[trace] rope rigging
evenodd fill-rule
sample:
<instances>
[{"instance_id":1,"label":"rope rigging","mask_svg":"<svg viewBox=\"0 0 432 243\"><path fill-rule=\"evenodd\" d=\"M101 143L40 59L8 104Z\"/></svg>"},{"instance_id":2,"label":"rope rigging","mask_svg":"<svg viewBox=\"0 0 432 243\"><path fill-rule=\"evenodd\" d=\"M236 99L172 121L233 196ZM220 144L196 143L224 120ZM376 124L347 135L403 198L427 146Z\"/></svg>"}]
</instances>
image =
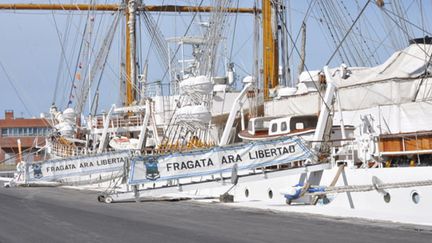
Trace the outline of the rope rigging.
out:
<instances>
[{"instance_id":1,"label":"rope rigging","mask_svg":"<svg viewBox=\"0 0 432 243\"><path fill-rule=\"evenodd\" d=\"M177 105L169 122L161 144L161 150L181 149L189 149L195 147L209 146L216 143L215 139L210 136L210 124L205 122L191 120L186 116L178 111L185 108L195 109L195 106L203 106L210 110L212 98L212 94L205 94L198 92L194 92L181 95ZM227 20L226 18L227 14L224 10L233 2L229 0L218 1L209 18L209 25L207 31L204 36L204 41L200 45L196 46L195 55L197 66L195 74L197 76L214 77L216 69L217 50L220 42L222 39ZM195 17L194 15L191 22L192 23Z\"/></svg>"},{"instance_id":2,"label":"rope rigging","mask_svg":"<svg viewBox=\"0 0 432 243\"><path fill-rule=\"evenodd\" d=\"M339 49L347 37L350 33L352 29L362 15L365 10L371 1L372 0L368 0L366 4L365 4L363 8L360 12L355 20L352 24L350 28L348 30L345 35L339 43L334 52L326 63L327 66L331 61L336 53Z\"/></svg>"},{"instance_id":3,"label":"rope rigging","mask_svg":"<svg viewBox=\"0 0 432 243\"><path fill-rule=\"evenodd\" d=\"M200 54L197 61L200 65L199 70L200 75L214 76L216 69L216 63L219 44L223 37L227 20L227 14L224 10L231 6L233 2L232 0L221 0L216 2L216 5L209 19L209 27L207 31L204 36L204 44L200 46Z\"/></svg>"},{"instance_id":4,"label":"rope rigging","mask_svg":"<svg viewBox=\"0 0 432 243\"><path fill-rule=\"evenodd\" d=\"M6 70L6 69L0 59L0 66L3 71L4 75L5 75L6 79L13 89L19 100L22 104L28 115L31 116L32 114L18 91L18 90L14 84L14 82Z\"/></svg>"},{"instance_id":5,"label":"rope rigging","mask_svg":"<svg viewBox=\"0 0 432 243\"><path fill-rule=\"evenodd\" d=\"M228 62L231 63L232 61L233 52L234 46L234 41L236 34L237 25L238 17L238 11L235 15L234 25L233 30L234 28L233 35L231 45L230 51L229 58ZM237 0L236 5L237 10L239 7L239 0Z\"/></svg>"},{"instance_id":6,"label":"rope rigging","mask_svg":"<svg viewBox=\"0 0 432 243\"><path fill-rule=\"evenodd\" d=\"M288 30L287 23L283 21L282 23L282 27L284 27L288 36L290 40L293 44L294 49L298 56L301 57L301 54L290 32L288 32ZM318 92L318 94L320 101L324 103L327 109L330 110L332 109L324 102L323 102L324 100L323 94L320 92ZM305 62L304 66L305 70L308 74L311 80L313 80L313 78L310 73L307 65ZM312 82L316 90L321 90L320 89L315 82Z\"/></svg>"},{"instance_id":7,"label":"rope rigging","mask_svg":"<svg viewBox=\"0 0 432 243\"><path fill-rule=\"evenodd\" d=\"M68 97L68 101L66 107L68 107L71 105L72 105L73 92L74 90L76 77L72 77L71 82L71 84ZM77 55L75 64L74 73L74 74L78 74L77 73L79 66L80 55ZM83 46L84 42L84 38L81 38L78 53L81 53L82 51ZM85 22L83 33L83 36L85 32L86 34L87 24L89 22L85 21ZM81 26L81 21L80 24ZM78 34L77 37L78 39ZM88 19L88 16L87 17Z\"/></svg>"},{"instance_id":8,"label":"rope rigging","mask_svg":"<svg viewBox=\"0 0 432 243\"><path fill-rule=\"evenodd\" d=\"M87 27L85 30L83 37L84 41L84 45L82 51L79 55L80 57L80 61L78 65L79 69L77 73L75 78L78 82L74 84L74 89L75 93L73 94L76 99L75 108L76 114L80 114L83 112L85 103L87 98L87 96L91 87L91 78L90 78L92 54L92 37L95 21L89 10L89 14L87 17Z\"/></svg>"},{"instance_id":9,"label":"rope rigging","mask_svg":"<svg viewBox=\"0 0 432 243\"><path fill-rule=\"evenodd\" d=\"M301 37L302 28L299 28L299 30L297 33L295 38L290 37L290 42L291 47L288 53L288 63L294 63L291 61L293 58L294 51L297 47L296 46L298 42L300 35ZM310 1L301 23L306 23L312 12L313 7L317 1ZM282 19L282 24L283 24L285 28L284 28L286 35L291 35L289 34L293 32L287 27L288 22L287 24L285 20L286 19ZM301 58L301 54L298 53L300 58ZM294 80L293 76L290 80ZM290 28L292 29L291 25ZM291 74L294 75L294 73ZM294 88L294 83L293 86Z\"/></svg>"},{"instance_id":10,"label":"rope rigging","mask_svg":"<svg viewBox=\"0 0 432 243\"><path fill-rule=\"evenodd\" d=\"M54 104L57 98L58 84L60 81L60 76L63 72L62 73L63 65L63 61L66 65L67 73L68 74L70 79L73 79L73 76L68 67L70 67L66 55L66 49L64 45L65 45L68 37L70 23L68 20L69 24L66 28L64 40L62 42L61 34L59 30L58 25L56 19L54 15L54 11L55 10L51 11L51 14L56 31L57 36L61 49L61 56L60 61L57 72L57 76L55 86L52 103Z\"/></svg>"},{"instance_id":11,"label":"rope rigging","mask_svg":"<svg viewBox=\"0 0 432 243\"><path fill-rule=\"evenodd\" d=\"M188 35L189 31L192 26L193 23L195 19L198 15L198 12L195 12L192 17L192 18L183 35L183 37L186 37ZM180 46L177 46L176 50L174 52L169 61L169 63L173 63L180 49ZM161 80L164 80L166 76L170 71L169 68L166 68L163 75ZM204 1L205 0L201 0L199 4L198 3L198 7L201 7Z\"/></svg>"},{"instance_id":12,"label":"rope rigging","mask_svg":"<svg viewBox=\"0 0 432 243\"><path fill-rule=\"evenodd\" d=\"M96 111L95 107L97 106L97 101L96 97L99 92L99 89L103 74L107 61L107 58L113 42L115 32L116 32L119 23L120 15L121 14L117 13L112 24L109 29L110 30L108 34L104 40L100 50L99 51L96 57L96 59L90 74L90 79L93 83L96 77L99 76L98 81L96 87L96 89L90 111L94 111L93 113L97 112Z\"/></svg>"},{"instance_id":13,"label":"rope rigging","mask_svg":"<svg viewBox=\"0 0 432 243\"><path fill-rule=\"evenodd\" d=\"M149 12L143 11L141 16L144 21L145 26L150 37L151 44L149 49L149 53L151 48L154 45L156 49L157 57L162 67L169 67L169 61L168 59L170 55L168 53L168 46L164 36L158 26L159 20L155 21L151 14ZM148 54L146 59L147 61L148 59Z\"/></svg>"}]
</instances>

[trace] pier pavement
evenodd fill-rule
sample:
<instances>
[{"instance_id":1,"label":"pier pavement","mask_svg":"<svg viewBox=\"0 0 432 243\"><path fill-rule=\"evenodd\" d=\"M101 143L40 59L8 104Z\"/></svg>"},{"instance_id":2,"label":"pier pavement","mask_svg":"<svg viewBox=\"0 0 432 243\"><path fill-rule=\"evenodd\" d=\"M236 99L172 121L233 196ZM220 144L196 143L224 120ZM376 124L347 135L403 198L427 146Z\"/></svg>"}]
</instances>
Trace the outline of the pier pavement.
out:
<instances>
[{"instance_id":1,"label":"pier pavement","mask_svg":"<svg viewBox=\"0 0 432 243\"><path fill-rule=\"evenodd\" d=\"M428 228L379 222L361 221L356 219L330 218L320 216L294 213L276 213L271 211L230 207L217 203L202 203L191 201L181 201L173 202L161 201L134 203L118 203L106 204L97 202L95 192L58 188L4 188L0 181L0 243L23 242L132 242L202 242L206 243L221 242L343 242L389 242L393 243L404 242L431 242L432 230Z\"/></svg>"}]
</instances>

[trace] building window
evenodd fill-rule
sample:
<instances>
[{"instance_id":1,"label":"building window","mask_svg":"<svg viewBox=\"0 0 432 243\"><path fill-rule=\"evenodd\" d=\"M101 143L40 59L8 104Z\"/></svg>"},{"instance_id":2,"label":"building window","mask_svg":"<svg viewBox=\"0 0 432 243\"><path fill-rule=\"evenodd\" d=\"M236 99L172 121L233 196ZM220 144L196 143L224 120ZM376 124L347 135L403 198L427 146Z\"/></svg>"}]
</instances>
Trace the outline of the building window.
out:
<instances>
[{"instance_id":1,"label":"building window","mask_svg":"<svg viewBox=\"0 0 432 243\"><path fill-rule=\"evenodd\" d=\"M44 135L43 128L37 128L38 132L37 133L38 136L43 136Z\"/></svg>"},{"instance_id":2,"label":"building window","mask_svg":"<svg viewBox=\"0 0 432 243\"><path fill-rule=\"evenodd\" d=\"M49 134L50 130L49 128L41 128L31 127L28 127L24 128L2 128L1 131L1 136L4 137L18 137L37 136L47 136L45 135Z\"/></svg>"}]
</instances>

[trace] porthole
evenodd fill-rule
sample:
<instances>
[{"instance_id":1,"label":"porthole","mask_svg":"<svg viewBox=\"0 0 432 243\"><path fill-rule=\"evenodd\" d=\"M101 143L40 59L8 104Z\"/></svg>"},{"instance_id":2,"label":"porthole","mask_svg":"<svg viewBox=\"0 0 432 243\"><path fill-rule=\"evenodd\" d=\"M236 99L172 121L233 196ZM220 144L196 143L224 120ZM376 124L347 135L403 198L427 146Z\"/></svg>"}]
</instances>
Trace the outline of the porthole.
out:
<instances>
[{"instance_id":1,"label":"porthole","mask_svg":"<svg viewBox=\"0 0 432 243\"><path fill-rule=\"evenodd\" d=\"M418 204L420 200L420 196L418 192L414 191L411 193L411 198L414 203L417 204Z\"/></svg>"},{"instance_id":2,"label":"porthole","mask_svg":"<svg viewBox=\"0 0 432 243\"><path fill-rule=\"evenodd\" d=\"M273 197L273 193L271 189L270 191L269 189L268 194L269 199L272 199Z\"/></svg>"},{"instance_id":3,"label":"porthole","mask_svg":"<svg viewBox=\"0 0 432 243\"><path fill-rule=\"evenodd\" d=\"M391 197L389 193L385 193L385 196L384 194L383 198L386 203L389 203L391 201Z\"/></svg>"},{"instance_id":4,"label":"porthole","mask_svg":"<svg viewBox=\"0 0 432 243\"><path fill-rule=\"evenodd\" d=\"M247 189L245 189L245 197L248 198L249 196L249 190Z\"/></svg>"}]
</instances>

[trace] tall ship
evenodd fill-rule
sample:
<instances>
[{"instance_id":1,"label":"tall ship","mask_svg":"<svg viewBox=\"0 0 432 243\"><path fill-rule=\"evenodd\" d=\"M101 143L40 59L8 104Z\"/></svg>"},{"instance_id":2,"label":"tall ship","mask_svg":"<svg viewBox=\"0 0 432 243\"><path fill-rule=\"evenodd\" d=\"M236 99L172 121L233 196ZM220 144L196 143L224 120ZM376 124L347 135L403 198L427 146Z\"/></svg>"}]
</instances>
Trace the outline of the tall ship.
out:
<instances>
[{"instance_id":1,"label":"tall ship","mask_svg":"<svg viewBox=\"0 0 432 243\"><path fill-rule=\"evenodd\" d=\"M83 83L80 101L74 109L66 109L61 113L54 105L51 110L53 124L57 132L50 137L48 152L52 157L41 163L21 163L14 184L37 183L82 184L109 182L109 188L97 197L101 202L136 201L149 197L217 198L223 201L234 201L232 205L347 217L357 217L417 224L432 225L429 213L432 204L431 129L429 121L431 38L425 35L426 29L422 29L422 36L411 36L408 26L412 23L403 19L403 4L397 0L390 6L382 1L365 1L357 6L357 15L339 16L343 11L330 11L347 8L332 1L310 1L307 14L315 8L321 11L320 19L327 27L336 48L321 70L308 70L305 64L305 44L297 48L287 20L287 2L264 0L249 8L241 8L232 1L214 1L212 7L177 7L191 11L210 11L209 20L199 24L205 29L203 36L163 38L147 11L154 9L178 9L172 6L146 6L142 2L130 0L110 7L125 14L128 21L126 75L126 95L124 107L112 106L108 113L98 116L90 116L83 125L79 117L91 86ZM217 61L219 46L225 33L223 27L228 14L241 12L254 15L254 57L251 74L241 80L242 91L231 92L234 81L234 64L226 62L223 75L218 74ZM364 43L359 21L369 8L377 8L387 16L397 13L397 25L406 37L408 43L382 63L372 62L373 46ZM152 87L147 81L148 66L143 65L142 74L137 75L135 21L137 16L146 18L150 34L169 69L170 84L168 96L150 95ZM293 52L300 55L297 83L293 81L290 56ZM193 59L177 58L168 47L168 43L174 43L177 50L191 50ZM29 6L14 4L0 4L1 9L25 9ZM64 5L62 9L91 8L79 5ZM337 55L342 61L333 67L329 66ZM89 80L93 80L96 71L89 70ZM97 70L104 66L104 62L97 59ZM258 59L259 49L262 55L262 66ZM348 25L336 21L348 19ZM106 55L103 48L97 58ZM110 43L109 34L103 43ZM94 9L108 9L94 5ZM38 5L47 9L54 6ZM301 39L306 43L306 34ZM261 36L262 46L258 45ZM84 47L82 53L88 54Z\"/></svg>"},{"instance_id":2,"label":"tall ship","mask_svg":"<svg viewBox=\"0 0 432 243\"><path fill-rule=\"evenodd\" d=\"M77 55L77 66L65 72L72 73L72 82L66 104L64 108L58 107L54 100L49 112L54 132L47 137L46 160L42 169L36 163L37 178L27 178L26 183L34 179L34 183L45 182L46 177L40 175L39 171L64 173L59 175L50 174L49 181L55 183L79 185L107 181L124 176L124 163L128 154L177 151L208 146L216 144L232 104L240 92L235 87L234 63L226 58L227 54L221 46L226 31L224 23L229 15L238 12L251 15L257 12L256 8L234 8L232 2L215 2L210 6L174 6L170 5L148 6L140 1L122 1L118 4L66 4L62 5L42 4L5 4L0 7L7 10L50 10L89 11L82 35L83 39ZM125 51L121 55L119 81L122 91L119 103L113 105L100 114L99 104L103 71L111 67L108 58L118 31L121 35L121 49ZM184 12L193 14L191 22L185 34L179 37L165 37L159 28L158 21L150 14L153 12ZM101 41L94 40L96 24L95 16L101 11L114 12L114 17ZM138 53L143 41L138 34L138 25L144 25L151 42L152 59L142 60L143 53ZM161 80L151 81L148 77L149 62L161 64L162 74ZM207 19L197 23L195 19L200 12L205 13ZM86 160L97 161L123 161L120 163L91 163ZM196 28L200 34L195 36L189 33L189 28Z\"/></svg>"}]
</instances>

